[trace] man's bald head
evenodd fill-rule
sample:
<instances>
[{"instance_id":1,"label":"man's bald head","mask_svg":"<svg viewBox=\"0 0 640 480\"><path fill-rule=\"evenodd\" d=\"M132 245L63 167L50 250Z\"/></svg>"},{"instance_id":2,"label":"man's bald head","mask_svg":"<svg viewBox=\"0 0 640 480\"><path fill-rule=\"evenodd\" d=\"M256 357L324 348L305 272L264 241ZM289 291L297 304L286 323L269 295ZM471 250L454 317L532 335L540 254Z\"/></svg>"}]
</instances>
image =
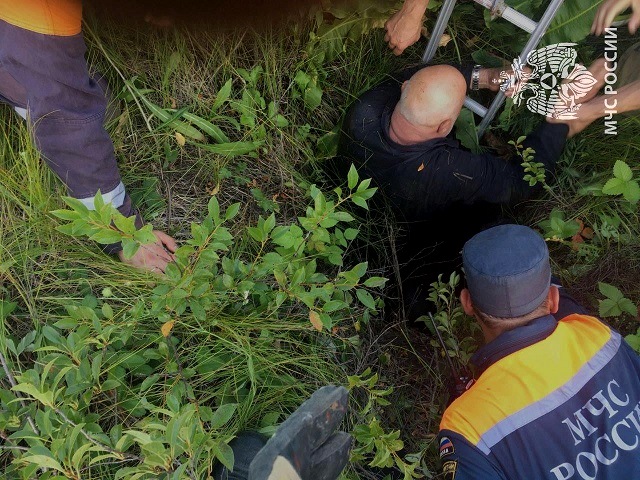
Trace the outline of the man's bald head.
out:
<instances>
[{"instance_id":1,"label":"man's bald head","mask_svg":"<svg viewBox=\"0 0 640 480\"><path fill-rule=\"evenodd\" d=\"M447 136L458 116L463 105L467 88L466 81L458 69L448 65L438 65L424 68L415 73L403 86L401 97L394 111L394 116L400 115L414 128L421 131L437 133L431 136Z\"/></svg>"}]
</instances>

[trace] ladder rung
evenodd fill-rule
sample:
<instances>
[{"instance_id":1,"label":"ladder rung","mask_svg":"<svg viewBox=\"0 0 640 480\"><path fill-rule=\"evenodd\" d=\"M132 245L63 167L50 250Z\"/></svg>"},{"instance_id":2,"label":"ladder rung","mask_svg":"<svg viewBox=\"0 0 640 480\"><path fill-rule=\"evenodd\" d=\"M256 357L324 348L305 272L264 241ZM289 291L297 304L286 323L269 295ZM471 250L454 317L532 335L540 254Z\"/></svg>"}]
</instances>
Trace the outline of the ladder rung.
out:
<instances>
[{"instance_id":1,"label":"ladder rung","mask_svg":"<svg viewBox=\"0 0 640 480\"><path fill-rule=\"evenodd\" d=\"M537 24L538 23L514 9L504 4L504 0L497 0L497 3L493 0L473 0L477 3L492 11L492 14L499 16L525 31L531 34L536 28Z\"/></svg>"},{"instance_id":2,"label":"ladder rung","mask_svg":"<svg viewBox=\"0 0 640 480\"><path fill-rule=\"evenodd\" d=\"M485 117L488 109L476 101L466 96L464 103L465 108L466 107L474 113L482 117Z\"/></svg>"}]
</instances>

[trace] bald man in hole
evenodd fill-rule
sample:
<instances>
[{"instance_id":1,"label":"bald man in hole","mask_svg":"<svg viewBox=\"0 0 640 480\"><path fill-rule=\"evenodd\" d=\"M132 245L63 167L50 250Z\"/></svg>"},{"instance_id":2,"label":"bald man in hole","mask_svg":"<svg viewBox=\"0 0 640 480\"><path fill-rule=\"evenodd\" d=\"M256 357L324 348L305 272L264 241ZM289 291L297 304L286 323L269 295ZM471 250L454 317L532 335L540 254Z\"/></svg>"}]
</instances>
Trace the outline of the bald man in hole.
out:
<instances>
[{"instance_id":1,"label":"bald man in hole","mask_svg":"<svg viewBox=\"0 0 640 480\"><path fill-rule=\"evenodd\" d=\"M540 191L541 185L531 187L524 181L523 160L514 153L506 160L491 152L475 153L463 148L452 133L467 94L472 88L498 91L501 68L487 69L471 66L439 65L421 66L404 69L367 91L357 99L346 114L339 151L339 166L344 167L354 162L362 177L370 177L395 209L398 219L407 232L400 258L402 279L414 278L424 289L416 294L423 299L429 284L436 279L438 273L445 273L459 266L459 252L465 241L482 229L500 222L502 207L515 205ZM546 181L551 184L556 163L562 152L567 138L579 132L595 119L595 115L564 123L544 118L537 128L523 141L523 146L535 149L535 161L543 163L546 174ZM598 60L589 68L600 81L587 95L586 102L596 95L603 82L605 62Z\"/></svg>"}]
</instances>

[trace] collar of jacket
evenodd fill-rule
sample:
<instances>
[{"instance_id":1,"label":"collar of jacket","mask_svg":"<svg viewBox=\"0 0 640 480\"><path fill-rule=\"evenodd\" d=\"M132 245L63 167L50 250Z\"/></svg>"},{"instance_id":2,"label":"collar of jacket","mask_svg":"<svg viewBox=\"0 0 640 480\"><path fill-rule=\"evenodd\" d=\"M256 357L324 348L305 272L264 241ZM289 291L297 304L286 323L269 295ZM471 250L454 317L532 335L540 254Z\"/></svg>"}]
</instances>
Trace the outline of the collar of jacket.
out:
<instances>
[{"instance_id":1,"label":"collar of jacket","mask_svg":"<svg viewBox=\"0 0 640 480\"><path fill-rule=\"evenodd\" d=\"M502 334L489 343L483 346L472 356L471 361L479 370L478 375L480 374L490 366L505 357L517 351L541 341L551 335L557 327L557 321L551 314L538 318L527 324L513 329Z\"/></svg>"}]
</instances>

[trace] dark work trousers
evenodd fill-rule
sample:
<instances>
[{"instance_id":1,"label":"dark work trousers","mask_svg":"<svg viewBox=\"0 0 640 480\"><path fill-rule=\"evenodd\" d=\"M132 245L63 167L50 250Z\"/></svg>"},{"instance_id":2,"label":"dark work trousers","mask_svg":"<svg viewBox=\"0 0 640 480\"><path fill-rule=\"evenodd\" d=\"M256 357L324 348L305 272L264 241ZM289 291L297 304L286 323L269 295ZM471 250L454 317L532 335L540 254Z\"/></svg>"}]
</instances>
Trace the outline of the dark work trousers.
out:
<instances>
[{"instance_id":1,"label":"dark work trousers","mask_svg":"<svg viewBox=\"0 0 640 480\"><path fill-rule=\"evenodd\" d=\"M106 92L89 74L85 58L86 46L81 34L70 36L58 36L39 34L12 25L0 20L0 100L15 107L18 112L26 115L32 129L35 143L47 163L66 185L70 195L81 200L88 208L93 209L94 197L99 190L106 201L112 203L125 217L135 214L130 200L121 181L112 142L103 124L107 105ZM116 253L121 248L116 244L104 248L109 253Z\"/></svg>"}]
</instances>

